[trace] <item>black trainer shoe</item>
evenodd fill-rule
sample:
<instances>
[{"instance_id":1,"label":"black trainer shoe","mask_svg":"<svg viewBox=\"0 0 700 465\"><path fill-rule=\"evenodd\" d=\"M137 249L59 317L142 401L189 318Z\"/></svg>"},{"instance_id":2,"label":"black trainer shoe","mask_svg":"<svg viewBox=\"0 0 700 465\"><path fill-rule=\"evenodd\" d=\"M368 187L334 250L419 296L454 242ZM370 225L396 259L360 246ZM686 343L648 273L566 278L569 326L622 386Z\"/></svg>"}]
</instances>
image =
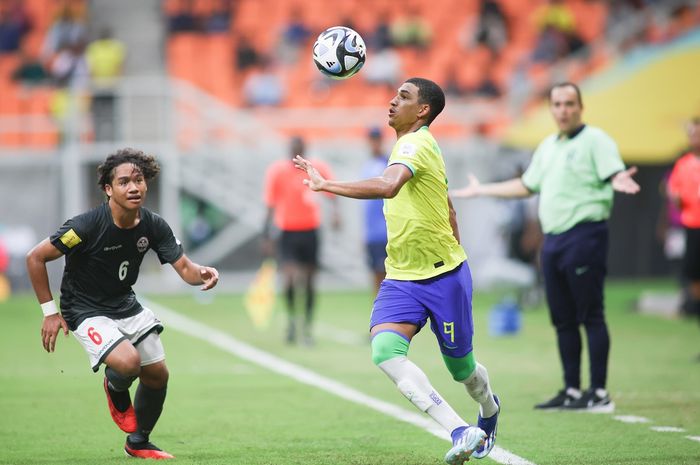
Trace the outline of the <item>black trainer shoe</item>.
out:
<instances>
[{"instance_id":1,"label":"black trainer shoe","mask_svg":"<svg viewBox=\"0 0 700 465\"><path fill-rule=\"evenodd\" d=\"M606 390L602 389L595 389L591 388L583 392L580 398L563 407L565 410L584 411L594 413L613 413L615 406L611 400Z\"/></svg>"},{"instance_id":2,"label":"black trainer shoe","mask_svg":"<svg viewBox=\"0 0 700 465\"><path fill-rule=\"evenodd\" d=\"M172 459L176 457L162 450L150 442L146 441L138 443L133 443L127 438L124 449L125 452L128 456L146 459Z\"/></svg>"},{"instance_id":3,"label":"black trainer shoe","mask_svg":"<svg viewBox=\"0 0 700 465\"><path fill-rule=\"evenodd\" d=\"M572 388L567 388L561 390L552 398L544 402L535 405L534 409L550 410L563 408L575 401L581 397L581 393L578 389Z\"/></svg>"}]
</instances>

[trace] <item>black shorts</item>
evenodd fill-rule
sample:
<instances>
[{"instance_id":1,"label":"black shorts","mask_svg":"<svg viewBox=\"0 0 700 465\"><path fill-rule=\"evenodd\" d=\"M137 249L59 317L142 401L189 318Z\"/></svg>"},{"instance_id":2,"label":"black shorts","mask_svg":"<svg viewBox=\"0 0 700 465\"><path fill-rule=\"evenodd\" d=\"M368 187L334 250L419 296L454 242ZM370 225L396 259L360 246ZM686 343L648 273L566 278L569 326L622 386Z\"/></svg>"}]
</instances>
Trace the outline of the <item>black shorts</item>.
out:
<instances>
[{"instance_id":1,"label":"black shorts","mask_svg":"<svg viewBox=\"0 0 700 465\"><path fill-rule=\"evenodd\" d=\"M700 228L685 228L686 237L685 252L684 254L682 272L684 277L685 277L692 281L700 280Z\"/></svg>"},{"instance_id":2,"label":"black shorts","mask_svg":"<svg viewBox=\"0 0 700 465\"><path fill-rule=\"evenodd\" d=\"M295 263L311 265L318 265L318 229L303 231L282 231L279 240L279 260L283 263Z\"/></svg>"}]
</instances>

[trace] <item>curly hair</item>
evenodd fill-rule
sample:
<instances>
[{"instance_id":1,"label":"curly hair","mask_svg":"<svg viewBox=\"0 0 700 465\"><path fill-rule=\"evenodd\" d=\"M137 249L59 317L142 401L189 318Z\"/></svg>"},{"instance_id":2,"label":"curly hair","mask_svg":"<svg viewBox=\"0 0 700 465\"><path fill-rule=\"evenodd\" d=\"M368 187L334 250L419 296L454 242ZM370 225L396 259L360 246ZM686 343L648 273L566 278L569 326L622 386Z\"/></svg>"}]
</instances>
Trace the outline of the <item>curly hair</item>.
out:
<instances>
[{"instance_id":1,"label":"curly hair","mask_svg":"<svg viewBox=\"0 0 700 465\"><path fill-rule=\"evenodd\" d=\"M97 171L98 176L97 183L104 192L106 184L111 184L113 180L115 168L125 163L133 164L137 170L141 172L147 182L154 178L160 173L160 167L154 156L146 154L142 151L131 148L125 148L119 150L112 154L110 154L102 164L98 166Z\"/></svg>"}]
</instances>

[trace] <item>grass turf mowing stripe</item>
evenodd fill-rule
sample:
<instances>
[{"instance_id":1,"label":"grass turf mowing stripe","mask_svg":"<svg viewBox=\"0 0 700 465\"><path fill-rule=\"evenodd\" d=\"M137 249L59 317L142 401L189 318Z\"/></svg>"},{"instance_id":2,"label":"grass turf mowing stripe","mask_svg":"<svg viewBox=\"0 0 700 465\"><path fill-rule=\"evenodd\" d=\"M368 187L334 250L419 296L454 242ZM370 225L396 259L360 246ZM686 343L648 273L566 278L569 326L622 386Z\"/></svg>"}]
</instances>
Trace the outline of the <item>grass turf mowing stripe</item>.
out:
<instances>
[{"instance_id":1,"label":"grass turf mowing stripe","mask_svg":"<svg viewBox=\"0 0 700 465\"><path fill-rule=\"evenodd\" d=\"M153 302L140 299L150 308L157 312L159 316L169 327L195 338L205 341L240 358L308 385L318 388L352 402L369 407L377 411L394 418L417 426L444 440L451 440L448 434L430 418L404 409L393 404L374 398L341 383L325 377L301 366L295 364L242 342L229 335ZM496 445L488 457L501 464L516 465L537 465L532 462Z\"/></svg>"}]
</instances>

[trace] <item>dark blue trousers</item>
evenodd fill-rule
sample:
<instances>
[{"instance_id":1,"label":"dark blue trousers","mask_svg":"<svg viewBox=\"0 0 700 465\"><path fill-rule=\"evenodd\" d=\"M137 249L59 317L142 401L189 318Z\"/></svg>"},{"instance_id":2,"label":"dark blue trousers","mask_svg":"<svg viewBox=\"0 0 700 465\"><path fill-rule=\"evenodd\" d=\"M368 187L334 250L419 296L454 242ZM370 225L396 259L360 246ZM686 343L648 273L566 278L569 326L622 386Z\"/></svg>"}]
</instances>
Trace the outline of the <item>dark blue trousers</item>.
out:
<instances>
[{"instance_id":1,"label":"dark blue trousers","mask_svg":"<svg viewBox=\"0 0 700 465\"><path fill-rule=\"evenodd\" d=\"M582 342L579 326L583 325L586 333L589 353L591 388L605 388L607 379L607 367L610 344L610 339L604 316L604 281L607 270L608 234L607 221L580 223L562 234L545 234L541 258L547 299L552 323L556 329L559 352L564 372L565 386L580 389L581 381L580 373Z\"/></svg>"}]
</instances>

